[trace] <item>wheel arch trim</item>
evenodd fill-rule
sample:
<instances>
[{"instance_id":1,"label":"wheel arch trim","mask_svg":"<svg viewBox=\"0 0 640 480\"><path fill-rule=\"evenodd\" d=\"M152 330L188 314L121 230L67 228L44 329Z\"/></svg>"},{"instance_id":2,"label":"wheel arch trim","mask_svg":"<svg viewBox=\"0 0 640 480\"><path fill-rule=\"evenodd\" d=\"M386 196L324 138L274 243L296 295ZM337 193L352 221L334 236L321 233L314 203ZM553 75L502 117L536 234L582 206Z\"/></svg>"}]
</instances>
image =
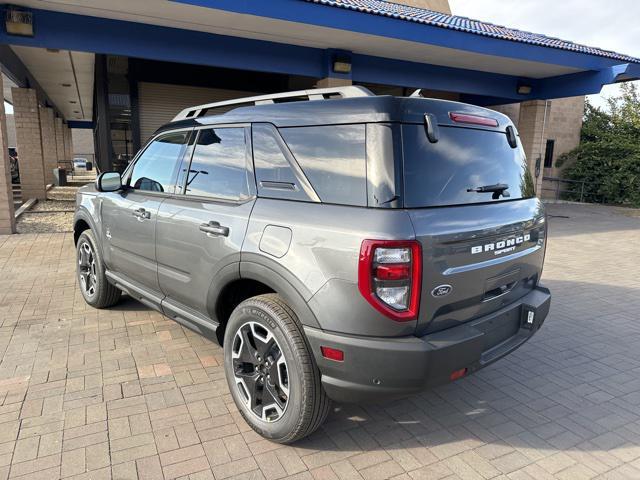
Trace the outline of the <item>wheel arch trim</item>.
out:
<instances>
[{"instance_id":1,"label":"wheel arch trim","mask_svg":"<svg viewBox=\"0 0 640 480\"><path fill-rule=\"evenodd\" d=\"M304 325L316 328L321 328L317 320L300 290L295 286L283 275L271 266L253 261L242 260L240 263L240 274L241 278L256 280L268 286L281 296L292 308L299 318L300 322ZM302 284L302 290L307 290ZM278 269L282 269L281 265Z\"/></svg>"}]
</instances>

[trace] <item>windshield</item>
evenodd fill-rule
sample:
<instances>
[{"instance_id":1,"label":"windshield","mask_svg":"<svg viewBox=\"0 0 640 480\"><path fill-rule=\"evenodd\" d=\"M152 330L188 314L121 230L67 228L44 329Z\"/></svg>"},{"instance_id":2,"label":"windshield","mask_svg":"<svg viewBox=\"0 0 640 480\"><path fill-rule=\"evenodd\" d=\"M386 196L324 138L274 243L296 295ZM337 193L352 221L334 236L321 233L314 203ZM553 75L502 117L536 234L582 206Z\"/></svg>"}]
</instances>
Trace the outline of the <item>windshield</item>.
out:
<instances>
[{"instance_id":1,"label":"windshield","mask_svg":"<svg viewBox=\"0 0 640 480\"><path fill-rule=\"evenodd\" d=\"M439 126L439 140L435 143L429 142L423 125L405 124L402 128L404 163L405 208L458 205L509 200L533 197L535 193L533 180L527 167L525 156L519 143L517 148L511 148L505 133L479 129Z\"/></svg>"}]
</instances>

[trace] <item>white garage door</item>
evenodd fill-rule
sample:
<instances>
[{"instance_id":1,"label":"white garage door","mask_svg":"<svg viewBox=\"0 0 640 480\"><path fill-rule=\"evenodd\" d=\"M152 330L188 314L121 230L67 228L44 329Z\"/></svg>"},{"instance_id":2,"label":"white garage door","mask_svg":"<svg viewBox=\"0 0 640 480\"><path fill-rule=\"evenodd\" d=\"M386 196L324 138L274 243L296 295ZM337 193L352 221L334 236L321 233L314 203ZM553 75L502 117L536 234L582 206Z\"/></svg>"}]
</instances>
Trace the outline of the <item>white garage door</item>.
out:
<instances>
[{"instance_id":1,"label":"white garage door","mask_svg":"<svg viewBox=\"0 0 640 480\"><path fill-rule=\"evenodd\" d=\"M138 86L141 145L144 145L156 130L161 126L171 121L174 116L182 110L191 106L237 98L258 95L254 93L238 91L166 84L140 82Z\"/></svg>"}]
</instances>

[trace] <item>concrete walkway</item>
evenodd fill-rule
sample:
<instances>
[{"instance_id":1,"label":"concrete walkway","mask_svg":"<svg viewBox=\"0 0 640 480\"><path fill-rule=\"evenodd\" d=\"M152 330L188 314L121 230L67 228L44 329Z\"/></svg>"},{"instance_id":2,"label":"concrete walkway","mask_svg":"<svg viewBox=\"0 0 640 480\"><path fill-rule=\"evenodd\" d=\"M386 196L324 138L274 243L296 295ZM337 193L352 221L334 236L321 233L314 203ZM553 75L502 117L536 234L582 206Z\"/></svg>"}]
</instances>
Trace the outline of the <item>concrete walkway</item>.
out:
<instances>
[{"instance_id":1,"label":"concrete walkway","mask_svg":"<svg viewBox=\"0 0 640 480\"><path fill-rule=\"evenodd\" d=\"M259 438L240 418L229 396L221 364L221 349L134 301L125 299L114 309L99 312L86 306L76 288L74 274L74 252L71 234L14 235L0 238L0 478L193 478L407 479L411 478L524 479L640 478L640 219L623 210L588 206L556 205L549 207L551 236L543 279L555 294L551 313L539 335L511 356L463 381L399 401L373 406L336 405L326 425L312 437L286 448Z\"/></svg>"}]
</instances>

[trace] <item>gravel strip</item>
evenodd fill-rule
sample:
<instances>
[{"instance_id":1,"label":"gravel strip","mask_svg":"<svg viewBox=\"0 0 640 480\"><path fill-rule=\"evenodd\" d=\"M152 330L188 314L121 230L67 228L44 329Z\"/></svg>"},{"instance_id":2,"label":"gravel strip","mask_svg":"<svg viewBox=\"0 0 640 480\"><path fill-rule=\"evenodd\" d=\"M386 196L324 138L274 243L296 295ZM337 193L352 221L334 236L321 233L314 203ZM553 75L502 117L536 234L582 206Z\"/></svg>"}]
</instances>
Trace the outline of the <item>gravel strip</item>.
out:
<instances>
[{"instance_id":1,"label":"gravel strip","mask_svg":"<svg viewBox=\"0 0 640 480\"><path fill-rule=\"evenodd\" d=\"M64 187L54 187L50 189L47 193L47 199L52 200L61 200L74 201L76 193L79 187L77 186L66 186Z\"/></svg>"},{"instance_id":2,"label":"gravel strip","mask_svg":"<svg viewBox=\"0 0 640 480\"><path fill-rule=\"evenodd\" d=\"M29 212L52 211L69 211L73 212L75 209L75 201L59 200L46 200L44 201L39 201Z\"/></svg>"},{"instance_id":3,"label":"gravel strip","mask_svg":"<svg viewBox=\"0 0 640 480\"><path fill-rule=\"evenodd\" d=\"M76 186L52 187L47 193L47 200L37 202L31 209L24 212L17 220L17 229L18 233L52 233L71 232L73 229L73 218L75 207L75 196L78 189L81 185Z\"/></svg>"},{"instance_id":4,"label":"gravel strip","mask_svg":"<svg viewBox=\"0 0 640 480\"><path fill-rule=\"evenodd\" d=\"M50 212L38 214L31 214L27 211L20 216L17 221L17 231L22 234L33 233L50 233L71 232L73 228L73 212Z\"/></svg>"}]
</instances>

